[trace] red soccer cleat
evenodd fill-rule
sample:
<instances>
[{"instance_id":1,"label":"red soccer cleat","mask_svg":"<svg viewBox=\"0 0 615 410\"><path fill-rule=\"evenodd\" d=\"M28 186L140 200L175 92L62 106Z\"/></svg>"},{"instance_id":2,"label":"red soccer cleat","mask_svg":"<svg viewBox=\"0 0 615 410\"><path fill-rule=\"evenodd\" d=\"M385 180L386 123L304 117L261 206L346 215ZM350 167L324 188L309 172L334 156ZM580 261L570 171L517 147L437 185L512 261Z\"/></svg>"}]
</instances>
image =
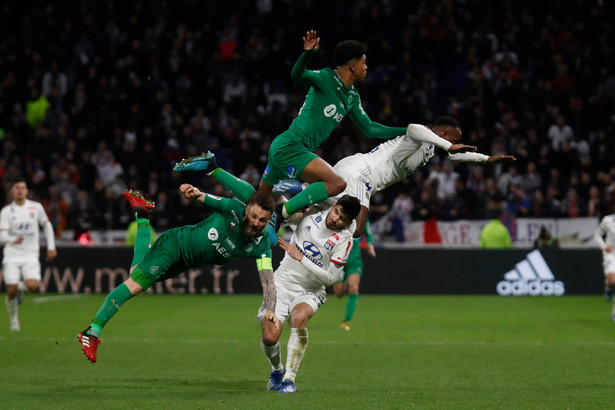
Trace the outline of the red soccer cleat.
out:
<instances>
[{"instance_id":1,"label":"red soccer cleat","mask_svg":"<svg viewBox=\"0 0 615 410\"><path fill-rule=\"evenodd\" d=\"M87 359L94 363L96 362L96 354L98 346L101 342L99 338L88 333L88 332L91 327L88 327L87 329L77 334L77 339L81 344L84 355L86 355Z\"/></svg>"},{"instance_id":2,"label":"red soccer cleat","mask_svg":"<svg viewBox=\"0 0 615 410\"><path fill-rule=\"evenodd\" d=\"M152 201L147 199L137 190L130 189L128 190L124 190L123 193L124 197L129 201L131 207L134 212L143 212L144 214L148 214L155 209L155 203Z\"/></svg>"}]
</instances>

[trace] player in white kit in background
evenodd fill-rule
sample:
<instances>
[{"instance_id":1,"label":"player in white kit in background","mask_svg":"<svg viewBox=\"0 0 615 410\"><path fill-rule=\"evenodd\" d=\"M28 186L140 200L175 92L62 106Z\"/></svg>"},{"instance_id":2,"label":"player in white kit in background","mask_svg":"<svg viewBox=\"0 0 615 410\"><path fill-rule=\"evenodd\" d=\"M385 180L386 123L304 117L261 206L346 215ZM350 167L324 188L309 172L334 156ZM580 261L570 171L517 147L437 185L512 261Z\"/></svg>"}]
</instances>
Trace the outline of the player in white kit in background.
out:
<instances>
[{"instance_id":1,"label":"player in white kit in background","mask_svg":"<svg viewBox=\"0 0 615 410\"><path fill-rule=\"evenodd\" d=\"M18 315L18 287L20 280L24 281L28 291L33 292L38 291L41 276L40 255L40 227L43 227L47 243L47 259L53 259L57 255L55 244L53 227L41 204L38 202L27 199L28 189L25 180L18 179L13 182L11 190L12 202L0 210L0 243L4 244L3 257L4 281L7 288L7 303L9 311L11 331L20 331L20 326Z\"/></svg>"},{"instance_id":2,"label":"player in white kit in background","mask_svg":"<svg viewBox=\"0 0 615 410\"><path fill-rule=\"evenodd\" d=\"M603 262L603 270L605 277L605 297L608 303L612 300L613 291L615 291L615 214L610 214L603 217L595 233L594 238L602 250ZM615 303L611 312L611 320L615 322Z\"/></svg>"},{"instance_id":3,"label":"player in white kit in background","mask_svg":"<svg viewBox=\"0 0 615 410\"><path fill-rule=\"evenodd\" d=\"M282 358L279 340L282 328L277 328L262 320L264 308L260 309L257 318L262 322L262 333L261 346L272 367L267 390L277 390L281 393L296 393L295 378L308 344L308 336L307 323L326 299L326 286L330 286L338 280L343 273L343 269L352 246L352 237L356 224L354 220L360 209L360 204L357 198L345 195L336 202L331 199L314 206L299 220L294 216L287 222L294 231L290 243L278 238L278 244L287 252L274 275L276 290L276 317L283 323L290 314L291 333L288 341L286 367L282 367Z\"/></svg>"}]
</instances>

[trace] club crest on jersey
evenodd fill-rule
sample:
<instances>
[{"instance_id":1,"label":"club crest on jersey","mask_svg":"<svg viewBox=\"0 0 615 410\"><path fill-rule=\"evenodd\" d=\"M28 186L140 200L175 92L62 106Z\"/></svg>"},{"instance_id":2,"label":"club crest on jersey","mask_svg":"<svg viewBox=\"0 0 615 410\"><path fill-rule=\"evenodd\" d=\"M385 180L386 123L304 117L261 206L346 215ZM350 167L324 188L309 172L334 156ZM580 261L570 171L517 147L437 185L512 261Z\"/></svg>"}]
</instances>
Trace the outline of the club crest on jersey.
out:
<instances>
[{"instance_id":1,"label":"club crest on jersey","mask_svg":"<svg viewBox=\"0 0 615 410\"><path fill-rule=\"evenodd\" d=\"M254 246L253 245L252 243L248 243L244 248L245 253L246 252L250 252L252 251Z\"/></svg>"},{"instance_id":2,"label":"club crest on jersey","mask_svg":"<svg viewBox=\"0 0 615 410\"><path fill-rule=\"evenodd\" d=\"M330 251L334 249L335 244L332 240L328 239L324 245L326 249Z\"/></svg>"},{"instance_id":3,"label":"club crest on jersey","mask_svg":"<svg viewBox=\"0 0 615 410\"><path fill-rule=\"evenodd\" d=\"M236 224L233 222L229 222L230 229L233 230Z\"/></svg>"},{"instance_id":4,"label":"club crest on jersey","mask_svg":"<svg viewBox=\"0 0 615 410\"><path fill-rule=\"evenodd\" d=\"M324 115L328 118L332 117L336 114L337 110L335 104L331 104L327 106L326 106L323 111Z\"/></svg>"},{"instance_id":5,"label":"club crest on jersey","mask_svg":"<svg viewBox=\"0 0 615 410\"><path fill-rule=\"evenodd\" d=\"M318 215L320 216L318 216L315 218L315 222L319 223L322 222L322 216Z\"/></svg>"},{"instance_id":6,"label":"club crest on jersey","mask_svg":"<svg viewBox=\"0 0 615 410\"><path fill-rule=\"evenodd\" d=\"M303 241L303 250L305 254L309 257L314 260L319 260L323 258L323 256L321 252L316 245L311 242L307 241Z\"/></svg>"},{"instance_id":7,"label":"club crest on jersey","mask_svg":"<svg viewBox=\"0 0 615 410\"><path fill-rule=\"evenodd\" d=\"M218 232L215 228L211 228L208 232L208 239L213 240L217 240L219 235L218 236Z\"/></svg>"}]
</instances>

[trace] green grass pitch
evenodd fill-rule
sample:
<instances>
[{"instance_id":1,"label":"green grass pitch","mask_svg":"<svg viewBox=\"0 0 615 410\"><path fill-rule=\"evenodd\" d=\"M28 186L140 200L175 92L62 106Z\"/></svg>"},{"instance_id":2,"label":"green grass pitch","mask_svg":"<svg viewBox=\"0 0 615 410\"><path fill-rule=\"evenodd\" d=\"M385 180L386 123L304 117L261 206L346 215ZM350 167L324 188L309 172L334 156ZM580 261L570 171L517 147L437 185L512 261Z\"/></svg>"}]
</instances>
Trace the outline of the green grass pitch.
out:
<instances>
[{"instance_id":1,"label":"green grass pitch","mask_svg":"<svg viewBox=\"0 0 615 410\"><path fill-rule=\"evenodd\" d=\"M121 408L174 409L296 409L517 408L611 408L614 402L612 377L615 360L615 323L610 322L610 306L599 296L528 297L512 298L487 296L362 296L349 333L338 328L346 303L332 295L311 322L309 346L297 379L298 394L286 395L264 391L270 369L259 347L260 327L254 318L261 299L258 295L191 296L141 295L128 302L104 330L96 364L86 361L74 336L90 322L105 295L82 296L28 295L20 308L22 332L10 332L6 307L0 317L0 408L15 409L117 409ZM285 357L288 329L286 325L281 340Z\"/></svg>"}]
</instances>

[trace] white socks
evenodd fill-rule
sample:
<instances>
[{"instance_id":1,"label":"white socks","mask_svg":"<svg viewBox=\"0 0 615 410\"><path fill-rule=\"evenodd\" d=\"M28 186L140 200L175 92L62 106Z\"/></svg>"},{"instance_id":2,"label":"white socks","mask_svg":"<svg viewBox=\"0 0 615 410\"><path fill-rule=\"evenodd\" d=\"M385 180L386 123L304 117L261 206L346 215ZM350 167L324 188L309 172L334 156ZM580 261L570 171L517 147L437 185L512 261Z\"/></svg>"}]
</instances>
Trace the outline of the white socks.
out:
<instances>
[{"instance_id":1,"label":"white socks","mask_svg":"<svg viewBox=\"0 0 615 410\"><path fill-rule=\"evenodd\" d=\"M295 383L296 374L303 358L308 344L308 328L301 329L297 328L292 328L287 347L287 354L286 371L283 378Z\"/></svg>"},{"instance_id":2,"label":"white socks","mask_svg":"<svg viewBox=\"0 0 615 410\"><path fill-rule=\"evenodd\" d=\"M264 344L261 338L260 344L262 349L264 353L268 359L272 367L272 370L281 371L283 368L281 364L281 349L279 341L273 346L268 346Z\"/></svg>"},{"instance_id":3,"label":"white socks","mask_svg":"<svg viewBox=\"0 0 615 410\"><path fill-rule=\"evenodd\" d=\"M10 319L11 325L11 330L19 330L18 309L18 298L16 297L11 300L10 301L7 296L7 304L9 312Z\"/></svg>"}]
</instances>

